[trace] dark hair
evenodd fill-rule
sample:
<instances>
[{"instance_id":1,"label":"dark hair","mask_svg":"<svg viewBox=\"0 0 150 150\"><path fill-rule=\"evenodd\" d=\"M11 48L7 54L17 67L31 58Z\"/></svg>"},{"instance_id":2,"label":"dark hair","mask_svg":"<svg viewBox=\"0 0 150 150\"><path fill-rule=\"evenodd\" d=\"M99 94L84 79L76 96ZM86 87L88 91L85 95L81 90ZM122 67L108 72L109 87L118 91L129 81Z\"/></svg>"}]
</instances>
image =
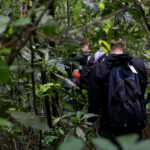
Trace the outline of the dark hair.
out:
<instances>
[{"instance_id":1,"label":"dark hair","mask_svg":"<svg viewBox=\"0 0 150 150\"><path fill-rule=\"evenodd\" d=\"M123 34L121 30L117 27L114 27L113 30L114 32L112 38L113 41L111 41L111 47L113 47L119 45L122 47L124 47L126 42L124 38L123 39Z\"/></svg>"},{"instance_id":2,"label":"dark hair","mask_svg":"<svg viewBox=\"0 0 150 150\"><path fill-rule=\"evenodd\" d=\"M80 44L80 46L83 46L89 44L88 40L87 39L83 37L84 38L80 38L79 40Z\"/></svg>"}]
</instances>

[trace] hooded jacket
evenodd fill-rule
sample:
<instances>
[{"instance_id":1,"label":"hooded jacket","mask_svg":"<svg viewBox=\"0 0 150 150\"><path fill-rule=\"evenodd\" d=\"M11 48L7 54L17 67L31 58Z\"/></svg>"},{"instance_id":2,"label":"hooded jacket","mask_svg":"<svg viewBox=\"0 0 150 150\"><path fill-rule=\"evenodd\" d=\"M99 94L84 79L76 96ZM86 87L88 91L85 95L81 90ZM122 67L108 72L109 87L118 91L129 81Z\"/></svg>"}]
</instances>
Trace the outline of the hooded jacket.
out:
<instances>
[{"instance_id":1,"label":"hooded jacket","mask_svg":"<svg viewBox=\"0 0 150 150\"><path fill-rule=\"evenodd\" d=\"M107 104L108 86L108 81L109 73L111 69L114 65L130 64L134 66L134 67L138 73L142 95L144 98L144 95L147 83L147 75L145 66L143 61L138 58L134 58L132 55L124 53L125 54L110 54L110 55L105 57L104 60L99 63L96 63L92 72L90 75L88 82L88 95L89 105L88 112L91 113L97 114L101 116L100 123L101 128L103 128L105 125L105 129L107 125ZM93 122L98 118L92 118L88 120L90 121Z\"/></svg>"}]
</instances>

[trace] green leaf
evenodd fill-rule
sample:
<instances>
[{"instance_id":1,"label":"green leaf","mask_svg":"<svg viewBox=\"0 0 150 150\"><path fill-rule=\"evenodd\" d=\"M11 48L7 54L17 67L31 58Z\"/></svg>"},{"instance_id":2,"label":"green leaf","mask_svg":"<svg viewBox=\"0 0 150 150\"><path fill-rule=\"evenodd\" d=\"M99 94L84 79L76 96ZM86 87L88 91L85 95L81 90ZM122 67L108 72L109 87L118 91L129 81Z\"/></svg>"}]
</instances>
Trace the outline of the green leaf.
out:
<instances>
[{"instance_id":1,"label":"green leaf","mask_svg":"<svg viewBox=\"0 0 150 150\"><path fill-rule=\"evenodd\" d=\"M0 15L0 34L4 32L5 31L10 20L11 19L7 16Z\"/></svg>"},{"instance_id":2,"label":"green leaf","mask_svg":"<svg viewBox=\"0 0 150 150\"><path fill-rule=\"evenodd\" d=\"M82 120L87 119L93 117L98 117L98 115L90 113L86 114L82 117L81 121Z\"/></svg>"},{"instance_id":3,"label":"green leaf","mask_svg":"<svg viewBox=\"0 0 150 150\"><path fill-rule=\"evenodd\" d=\"M0 83L4 83L5 82L9 79L10 73L9 68L6 62L4 61L0 61Z\"/></svg>"},{"instance_id":4,"label":"green leaf","mask_svg":"<svg viewBox=\"0 0 150 150\"><path fill-rule=\"evenodd\" d=\"M102 40L100 40L99 43L101 49L107 54L108 54L109 50L110 52L111 47L106 41Z\"/></svg>"},{"instance_id":5,"label":"green leaf","mask_svg":"<svg viewBox=\"0 0 150 150\"><path fill-rule=\"evenodd\" d=\"M29 6L32 7L33 5L33 4L32 0L29 1Z\"/></svg>"},{"instance_id":6,"label":"green leaf","mask_svg":"<svg viewBox=\"0 0 150 150\"><path fill-rule=\"evenodd\" d=\"M65 81L66 83L67 81L67 85L68 83L70 87L73 87L77 89L79 88L75 85L77 84L75 84L73 82L66 78L62 76L55 73L56 76L61 79Z\"/></svg>"},{"instance_id":7,"label":"green leaf","mask_svg":"<svg viewBox=\"0 0 150 150\"><path fill-rule=\"evenodd\" d=\"M77 111L76 114L77 118L80 119L81 119L82 115L83 117L84 112L81 111Z\"/></svg>"},{"instance_id":8,"label":"green leaf","mask_svg":"<svg viewBox=\"0 0 150 150\"><path fill-rule=\"evenodd\" d=\"M40 86L40 90L41 94L42 94L52 88L57 87L61 87L59 86L61 85L52 83L48 83Z\"/></svg>"},{"instance_id":9,"label":"green leaf","mask_svg":"<svg viewBox=\"0 0 150 150\"><path fill-rule=\"evenodd\" d=\"M120 144L122 146L123 150L127 150L132 149L133 144L135 144L135 143L138 139L139 136L135 134L131 135L127 135L118 137L117 140Z\"/></svg>"},{"instance_id":10,"label":"green leaf","mask_svg":"<svg viewBox=\"0 0 150 150\"><path fill-rule=\"evenodd\" d=\"M50 130L47 124L44 120L44 119L39 116L37 116L33 113L27 113L19 111L8 111L8 113L10 113L12 117L18 121L26 127L32 127L32 128L41 130L46 131L50 131Z\"/></svg>"},{"instance_id":11,"label":"green leaf","mask_svg":"<svg viewBox=\"0 0 150 150\"><path fill-rule=\"evenodd\" d=\"M61 72L65 75L67 75L67 73L65 69L65 65L63 64L57 63L56 66L57 70Z\"/></svg>"},{"instance_id":12,"label":"green leaf","mask_svg":"<svg viewBox=\"0 0 150 150\"><path fill-rule=\"evenodd\" d=\"M76 129L76 133L78 137L83 139L84 142L86 142L86 138L84 132L81 128L77 127Z\"/></svg>"},{"instance_id":13,"label":"green leaf","mask_svg":"<svg viewBox=\"0 0 150 150\"><path fill-rule=\"evenodd\" d=\"M82 12L82 4L83 3L79 2L74 6L73 17L75 21L77 21L79 17L79 16Z\"/></svg>"},{"instance_id":14,"label":"green leaf","mask_svg":"<svg viewBox=\"0 0 150 150\"><path fill-rule=\"evenodd\" d=\"M12 35L13 32L13 28L11 26L8 31L8 34L11 35Z\"/></svg>"},{"instance_id":15,"label":"green leaf","mask_svg":"<svg viewBox=\"0 0 150 150\"><path fill-rule=\"evenodd\" d=\"M55 22L53 20L51 23L47 24L43 27L41 29L43 30L41 30L45 35L52 36L56 35L58 33L59 29Z\"/></svg>"},{"instance_id":16,"label":"green leaf","mask_svg":"<svg viewBox=\"0 0 150 150\"><path fill-rule=\"evenodd\" d=\"M17 21L13 23L13 26L17 26L26 25L31 23L31 18L29 17L25 17L27 18L21 18L17 20Z\"/></svg>"},{"instance_id":17,"label":"green leaf","mask_svg":"<svg viewBox=\"0 0 150 150\"><path fill-rule=\"evenodd\" d=\"M69 138L60 145L57 150L82 150L83 146L83 144L82 140L79 139L74 137L71 137Z\"/></svg>"},{"instance_id":18,"label":"green leaf","mask_svg":"<svg viewBox=\"0 0 150 150\"><path fill-rule=\"evenodd\" d=\"M132 148L132 150L149 150L150 148L150 140L146 140L142 141L138 142L140 143L135 143L135 144Z\"/></svg>"},{"instance_id":19,"label":"green leaf","mask_svg":"<svg viewBox=\"0 0 150 150\"><path fill-rule=\"evenodd\" d=\"M63 119L69 116L74 115L74 113L70 112L62 116L57 118L54 120L54 124L56 124Z\"/></svg>"},{"instance_id":20,"label":"green leaf","mask_svg":"<svg viewBox=\"0 0 150 150\"><path fill-rule=\"evenodd\" d=\"M6 119L0 118L0 126L12 126L11 122L7 121Z\"/></svg>"},{"instance_id":21,"label":"green leaf","mask_svg":"<svg viewBox=\"0 0 150 150\"><path fill-rule=\"evenodd\" d=\"M115 146L112 142L105 138L99 137L101 138L96 138L92 139L92 143L99 148L103 150L118 150L117 146Z\"/></svg>"},{"instance_id":22,"label":"green leaf","mask_svg":"<svg viewBox=\"0 0 150 150\"><path fill-rule=\"evenodd\" d=\"M12 49L8 48L5 48L0 50L0 55L2 55L7 53Z\"/></svg>"},{"instance_id":23,"label":"green leaf","mask_svg":"<svg viewBox=\"0 0 150 150\"><path fill-rule=\"evenodd\" d=\"M99 4L100 10L104 10L105 9L105 5L104 2L99 2Z\"/></svg>"}]
</instances>

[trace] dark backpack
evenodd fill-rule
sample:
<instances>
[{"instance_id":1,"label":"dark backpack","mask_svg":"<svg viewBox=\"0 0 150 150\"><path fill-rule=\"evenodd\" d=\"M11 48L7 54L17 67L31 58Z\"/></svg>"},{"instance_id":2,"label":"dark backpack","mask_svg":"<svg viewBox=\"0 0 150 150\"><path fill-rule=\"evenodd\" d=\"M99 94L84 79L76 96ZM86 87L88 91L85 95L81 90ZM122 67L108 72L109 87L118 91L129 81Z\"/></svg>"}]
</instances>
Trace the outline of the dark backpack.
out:
<instances>
[{"instance_id":1,"label":"dark backpack","mask_svg":"<svg viewBox=\"0 0 150 150\"><path fill-rule=\"evenodd\" d=\"M135 71L131 70L133 67L133 65L131 69L128 64L125 64L121 66L119 65L113 66L109 74L108 91L108 124L111 129L118 130L124 130L133 131L143 129L146 125L147 121L146 116L146 108L143 97L141 91L138 74L136 73L132 73Z\"/></svg>"}]
</instances>

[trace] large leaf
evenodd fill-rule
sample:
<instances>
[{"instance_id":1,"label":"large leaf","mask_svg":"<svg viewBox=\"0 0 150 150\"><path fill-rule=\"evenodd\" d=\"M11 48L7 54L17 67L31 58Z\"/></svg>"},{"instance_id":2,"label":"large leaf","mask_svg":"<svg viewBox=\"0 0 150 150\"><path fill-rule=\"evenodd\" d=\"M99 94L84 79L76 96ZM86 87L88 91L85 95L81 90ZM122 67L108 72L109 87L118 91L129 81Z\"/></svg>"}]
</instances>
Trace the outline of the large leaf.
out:
<instances>
[{"instance_id":1,"label":"large leaf","mask_svg":"<svg viewBox=\"0 0 150 150\"><path fill-rule=\"evenodd\" d=\"M83 130L81 128L77 127L76 129L76 133L78 137L82 138L85 143L86 141L86 139L85 134Z\"/></svg>"},{"instance_id":2,"label":"large leaf","mask_svg":"<svg viewBox=\"0 0 150 150\"><path fill-rule=\"evenodd\" d=\"M0 118L0 126L11 126L12 125L11 122L7 121L6 119Z\"/></svg>"},{"instance_id":3,"label":"large leaf","mask_svg":"<svg viewBox=\"0 0 150 150\"><path fill-rule=\"evenodd\" d=\"M4 83L5 82L9 79L10 73L9 68L6 62L4 61L0 61L0 83Z\"/></svg>"},{"instance_id":4,"label":"large leaf","mask_svg":"<svg viewBox=\"0 0 150 150\"><path fill-rule=\"evenodd\" d=\"M22 124L26 127L31 127L35 129L39 129L44 131L48 131L50 130L47 124L40 116L37 116L33 113L29 113L31 112L27 113L19 111L8 111L11 115L11 116Z\"/></svg>"},{"instance_id":5,"label":"large leaf","mask_svg":"<svg viewBox=\"0 0 150 150\"><path fill-rule=\"evenodd\" d=\"M52 36L56 35L58 33L59 29L55 22L53 21L47 24L43 27L42 26L42 31L45 35Z\"/></svg>"},{"instance_id":6,"label":"large leaf","mask_svg":"<svg viewBox=\"0 0 150 150\"><path fill-rule=\"evenodd\" d=\"M19 26L29 24L31 23L31 18L29 17L25 17L27 18L21 18L17 20L17 21L13 23L13 26Z\"/></svg>"},{"instance_id":7,"label":"large leaf","mask_svg":"<svg viewBox=\"0 0 150 150\"><path fill-rule=\"evenodd\" d=\"M79 17L80 14L82 14L82 4L83 3L79 2L74 6L73 16L75 21L77 21Z\"/></svg>"},{"instance_id":8,"label":"large leaf","mask_svg":"<svg viewBox=\"0 0 150 150\"><path fill-rule=\"evenodd\" d=\"M135 143L135 144L132 148L131 150L149 150L150 148L150 140L146 140L142 141L138 142L140 143Z\"/></svg>"},{"instance_id":9,"label":"large leaf","mask_svg":"<svg viewBox=\"0 0 150 150\"><path fill-rule=\"evenodd\" d=\"M133 144L134 145L138 138L138 135L134 134L136 135L128 135L122 136L117 138L117 140L120 144L122 146L123 150L127 150L132 149Z\"/></svg>"},{"instance_id":10,"label":"large leaf","mask_svg":"<svg viewBox=\"0 0 150 150\"><path fill-rule=\"evenodd\" d=\"M103 150L118 150L117 146L115 146L112 142L105 138L99 137L101 138L96 138L92 139L92 143L99 148Z\"/></svg>"},{"instance_id":11,"label":"large leaf","mask_svg":"<svg viewBox=\"0 0 150 150\"><path fill-rule=\"evenodd\" d=\"M82 150L83 146L83 144L82 140L79 139L74 137L71 137L69 138L58 147L58 150Z\"/></svg>"},{"instance_id":12,"label":"large leaf","mask_svg":"<svg viewBox=\"0 0 150 150\"><path fill-rule=\"evenodd\" d=\"M8 16L6 16L0 15L0 34L4 32L5 31L8 24L10 20Z\"/></svg>"}]
</instances>

